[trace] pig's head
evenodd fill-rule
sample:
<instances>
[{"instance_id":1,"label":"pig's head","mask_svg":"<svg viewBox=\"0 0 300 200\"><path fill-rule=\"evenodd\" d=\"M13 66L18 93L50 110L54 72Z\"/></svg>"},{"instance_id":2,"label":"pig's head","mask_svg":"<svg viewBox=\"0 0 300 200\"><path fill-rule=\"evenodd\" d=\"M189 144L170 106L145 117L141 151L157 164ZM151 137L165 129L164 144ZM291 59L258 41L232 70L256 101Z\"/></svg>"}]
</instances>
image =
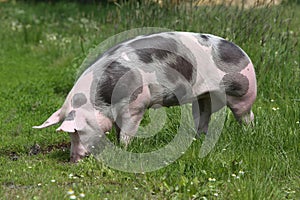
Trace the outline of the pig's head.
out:
<instances>
[{"instance_id":1,"label":"pig's head","mask_svg":"<svg viewBox=\"0 0 300 200\"><path fill-rule=\"evenodd\" d=\"M92 72L83 74L81 78L77 82L69 93L63 106L49 117L42 125L32 127L39 129L54 125L58 123L62 124L55 130L66 132L70 134L71 140L71 147L70 158L71 162L76 162L91 152L92 144L91 140L97 136L102 136L105 132L110 130L112 126L112 121L98 110L94 108L92 101L90 97L91 93L90 91L92 86L93 76Z\"/></svg>"}]
</instances>

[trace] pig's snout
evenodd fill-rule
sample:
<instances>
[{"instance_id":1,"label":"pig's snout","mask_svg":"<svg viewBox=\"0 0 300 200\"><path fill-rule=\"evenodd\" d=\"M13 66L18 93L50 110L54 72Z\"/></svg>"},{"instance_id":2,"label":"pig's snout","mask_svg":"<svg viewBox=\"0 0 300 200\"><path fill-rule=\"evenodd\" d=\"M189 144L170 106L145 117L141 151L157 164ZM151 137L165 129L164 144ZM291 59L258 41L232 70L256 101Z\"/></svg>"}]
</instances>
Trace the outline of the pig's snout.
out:
<instances>
[{"instance_id":1,"label":"pig's snout","mask_svg":"<svg viewBox=\"0 0 300 200\"><path fill-rule=\"evenodd\" d=\"M76 163L83 158L89 155L89 153L83 145L80 140L80 138L78 133L77 131L74 133L70 133L71 141L71 145L70 160L71 162Z\"/></svg>"}]
</instances>

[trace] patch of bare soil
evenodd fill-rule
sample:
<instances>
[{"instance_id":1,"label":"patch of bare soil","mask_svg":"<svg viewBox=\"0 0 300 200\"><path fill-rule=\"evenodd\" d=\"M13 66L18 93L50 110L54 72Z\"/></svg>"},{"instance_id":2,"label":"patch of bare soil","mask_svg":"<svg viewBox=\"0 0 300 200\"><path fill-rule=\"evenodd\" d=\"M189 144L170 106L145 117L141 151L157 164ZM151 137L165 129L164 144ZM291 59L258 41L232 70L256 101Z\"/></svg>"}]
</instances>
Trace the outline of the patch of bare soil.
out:
<instances>
[{"instance_id":1,"label":"patch of bare soil","mask_svg":"<svg viewBox=\"0 0 300 200\"><path fill-rule=\"evenodd\" d=\"M28 155L31 156L37 155L40 154L47 154L51 153L51 152L56 150L60 150L64 152L69 150L71 145L70 142L62 142L62 143L47 145L49 146L42 147L38 144L35 144L29 148ZM18 160L20 155L16 152L12 152L14 151L10 152L9 151L8 155L11 160L16 161Z\"/></svg>"}]
</instances>

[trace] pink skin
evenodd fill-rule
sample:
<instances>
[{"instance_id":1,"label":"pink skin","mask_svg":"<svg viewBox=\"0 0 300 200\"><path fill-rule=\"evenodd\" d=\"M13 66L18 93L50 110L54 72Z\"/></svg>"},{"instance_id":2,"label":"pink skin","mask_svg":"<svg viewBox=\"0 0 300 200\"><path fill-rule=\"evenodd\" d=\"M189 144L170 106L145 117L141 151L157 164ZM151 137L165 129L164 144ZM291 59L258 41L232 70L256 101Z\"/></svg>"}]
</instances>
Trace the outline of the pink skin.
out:
<instances>
[{"instance_id":1,"label":"pink skin","mask_svg":"<svg viewBox=\"0 0 300 200\"><path fill-rule=\"evenodd\" d=\"M251 125L254 119L254 115L251 109L252 105L255 101L257 92L256 87L256 79L253 65L250 62L247 67L240 72L240 73L244 75L248 78L249 82L249 88L247 92L244 96L240 97L236 97L227 95L226 98L226 102L218 102L218 99L213 99L216 100L213 104L211 102L212 99L208 96L204 95L200 97L198 101L193 102L193 112L194 122L197 129L198 135L203 132L207 134L210 119L212 112L215 112L227 104L227 105L232 111L235 117L239 123L244 123L248 125ZM198 109L196 104L200 107ZM215 106L213 109L211 105Z\"/></svg>"},{"instance_id":2,"label":"pink skin","mask_svg":"<svg viewBox=\"0 0 300 200\"><path fill-rule=\"evenodd\" d=\"M128 105L124 106L121 112L119 125L117 121L117 125L120 132L119 134L120 136L120 140L126 147L130 142L131 138L135 135L137 131L144 114L145 111L150 102L150 92L148 87L149 86L145 84L143 87L142 93L138 95L136 100L132 102Z\"/></svg>"},{"instance_id":3,"label":"pink skin","mask_svg":"<svg viewBox=\"0 0 300 200\"><path fill-rule=\"evenodd\" d=\"M86 156L90 153L85 147L85 146L80 138L80 132L82 131L76 131L72 133L71 131L66 131L70 133L71 140L71 144L70 161L74 163L78 162L80 160ZM104 133L112 129L112 121L108 118L101 114L100 112L96 111L96 119L99 126L100 128L101 126L101 132Z\"/></svg>"},{"instance_id":4,"label":"pink skin","mask_svg":"<svg viewBox=\"0 0 300 200\"><path fill-rule=\"evenodd\" d=\"M252 105L254 102L256 98L257 93L256 80L254 69L252 63L249 63L247 67L240 72L247 77L249 81L249 87L248 91L244 96L240 97L227 96L227 103L230 108L234 114L237 120L242 123L251 124L254 119L254 115L251 109Z\"/></svg>"},{"instance_id":5,"label":"pink skin","mask_svg":"<svg viewBox=\"0 0 300 200\"><path fill-rule=\"evenodd\" d=\"M105 116L100 113L101 112L96 111L96 119L99 126L99 128L100 126L103 133L104 133L110 130L111 130L113 124L111 120Z\"/></svg>"},{"instance_id":6,"label":"pink skin","mask_svg":"<svg viewBox=\"0 0 300 200\"><path fill-rule=\"evenodd\" d=\"M71 141L70 162L76 163L87 155L88 155L88 152L81 142L80 137L78 132L77 131L73 133L70 133Z\"/></svg>"},{"instance_id":7,"label":"pink skin","mask_svg":"<svg viewBox=\"0 0 300 200\"><path fill-rule=\"evenodd\" d=\"M146 107L145 105L149 104L150 100L150 92L148 86L144 84L143 89L143 93L139 94L136 100L132 102L127 106L123 107L122 111L120 116L122 121L122 125L120 128L120 139L122 143L126 146L128 145L131 139L135 134L143 117ZM74 133L70 133L71 139L71 150L70 161L76 163L84 157L89 154L88 150L84 146L81 141L79 136L81 132L75 131ZM96 119L98 124L101 129L101 132L104 133L111 130L113 124L112 120L101 114L100 112L96 111ZM70 132L70 130L67 131Z\"/></svg>"}]
</instances>

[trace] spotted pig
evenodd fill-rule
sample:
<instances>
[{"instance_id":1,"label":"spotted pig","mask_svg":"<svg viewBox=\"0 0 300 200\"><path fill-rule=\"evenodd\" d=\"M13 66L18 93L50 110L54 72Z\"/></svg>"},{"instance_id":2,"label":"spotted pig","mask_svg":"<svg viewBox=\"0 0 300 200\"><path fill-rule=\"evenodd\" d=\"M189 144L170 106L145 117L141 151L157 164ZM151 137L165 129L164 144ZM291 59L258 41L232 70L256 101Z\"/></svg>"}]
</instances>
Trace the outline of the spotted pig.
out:
<instances>
[{"instance_id":1,"label":"spotted pig","mask_svg":"<svg viewBox=\"0 0 300 200\"><path fill-rule=\"evenodd\" d=\"M209 34L204 34L185 32L163 32L154 34L139 36L116 45L103 54L83 72L68 95L62 107L41 125L33 128L43 128L62 122L56 130L70 133L71 139L71 161L76 162L86 155L89 151L90 136L94 134L103 135L115 126L119 140L127 145L135 134L143 117L145 110L149 108L158 108L162 106L166 107L192 103L192 110L196 129L198 133L207 132L211 114L226 106L230 108L237 120L248 124L255 118L251 109L256 97L256 77L252 62L243 50L233 43L222 38Z\"/></svg>"}]
</instances>

